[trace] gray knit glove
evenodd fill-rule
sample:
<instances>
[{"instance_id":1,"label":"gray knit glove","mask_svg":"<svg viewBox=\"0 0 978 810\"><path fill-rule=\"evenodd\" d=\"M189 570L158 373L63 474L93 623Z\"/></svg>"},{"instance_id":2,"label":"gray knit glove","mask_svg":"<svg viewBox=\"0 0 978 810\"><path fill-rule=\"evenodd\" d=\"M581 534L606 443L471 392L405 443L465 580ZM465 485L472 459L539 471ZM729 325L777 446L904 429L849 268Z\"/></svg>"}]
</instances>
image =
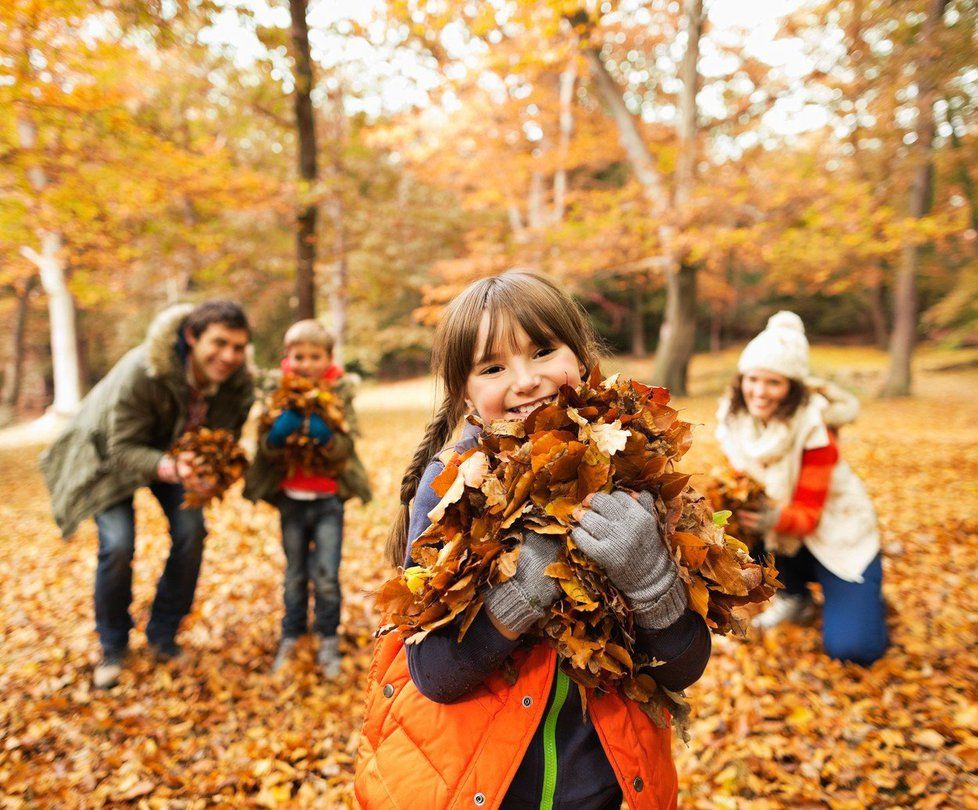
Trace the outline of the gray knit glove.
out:
<instances>
[{"instance_id":1,"label":"gray knit glove","mask_svg":"<svg viewBox=\"0 0 978 810\"><path fill-rule=\"evenodd\" d=\"M493 616L504 626L521 635L543 616L557 599L561 590L557 580L544 574L544 570L558 558L558 543L552 538L530 531L525 535L520 551L515 574L507 581L493 587L486 593L484 604Z\"/></svg>"},{"instance_id":2,"label":"gray knit glove","mask_svg":"<svg viewBox=\"0 0 978 810\"><path fill-rule=\"evenodd\" d=\"M624 491L615 491L611 495L600 493L594 495L590 506L571 535L579 549L600 566L612 582L625 596L633 608L636 624L643 629L660 629L669 626L683 614L688 602L685 588L678 574L678 569L661 538L652 495L646 492L641 493L638 502Z\"/></svg>"}]
</instances>

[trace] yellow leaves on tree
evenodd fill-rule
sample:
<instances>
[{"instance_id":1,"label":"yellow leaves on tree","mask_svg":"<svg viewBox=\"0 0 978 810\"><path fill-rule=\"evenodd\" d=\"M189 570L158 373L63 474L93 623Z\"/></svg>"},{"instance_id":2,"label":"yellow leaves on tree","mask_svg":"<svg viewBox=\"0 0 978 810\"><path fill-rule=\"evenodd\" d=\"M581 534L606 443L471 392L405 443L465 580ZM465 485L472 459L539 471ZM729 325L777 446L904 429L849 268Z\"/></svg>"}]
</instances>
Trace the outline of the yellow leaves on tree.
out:
<instances>
[{"instance_id":1,"label":"yellow leaves on tree","mask_svg":"<svg viewBox=\"0 0 978 810\"><path fill-rule=\"evenodd\" d=\"M175 456L182 454L192 454L193 458L191 462L195 476L210 487L206 494L189 490L185 492L182 508L201 508L214 497L220 497L232 484L243 476L248 466L247 457L231 432L221 429L213 430L203 427L196 430L185 432L171 448L171 453Z\"/></svg>"},{"instance_id":2,"label":"yellow leaves on tree","mask_svg":"<svg viewBox=\"0 0 978 810\"><path fill-rule=\"evenodd\" d=\"M288 410L294 410L306 420L316 414L334 431L347 432L348 428L341 399L328 383L314 381L298 375L284 374L278 388L267 397L259 428L261 435L265 434L279 415ZM322 444L316 441L304 431L297 431L286 439L284 451L287 474L291 476L300 468L313 475L336 477L340 471L324 457Z\"/></svg>"},{"instance_id":3,"label":"yellow leaves on tree","mask_svg":"<svg viewBox=\"0 0 978 810\"><path fill-rule=\"evenodd\" d=\"M496 422L485 427L475 447L450 459L432 486L441 499L429 514L431 525L412 545L411 557L415 564L384 584L378 600L387 622L380 632L399 631L409 644L422 642L428 634L457 620L461 639L481 608L483 590L514 575L524 531L556 536L561 546L559 558L546 572L559 581L563 595L534 632L556 648L565 670L582 688L608 690L619 686L657 720L664 720L661 708L683 709L676 696L666 694L655 681L654 662L645 660L636 648L631 607L601 569L577 548L569 534L575 523L574 513L589 494L616 489L653 492L663 531L688 592L691 605L717 634L746 629L738 607L767 600L778 586L773 569L753 562L745 545L716 525L710 504L687 487L689 476L674 467L691 445L691 427L668 405L669 391L616 377L604 381L597 370L577 389L564 385L555 401L532 412L524 422Z\"/></svg>"}]
</instances>

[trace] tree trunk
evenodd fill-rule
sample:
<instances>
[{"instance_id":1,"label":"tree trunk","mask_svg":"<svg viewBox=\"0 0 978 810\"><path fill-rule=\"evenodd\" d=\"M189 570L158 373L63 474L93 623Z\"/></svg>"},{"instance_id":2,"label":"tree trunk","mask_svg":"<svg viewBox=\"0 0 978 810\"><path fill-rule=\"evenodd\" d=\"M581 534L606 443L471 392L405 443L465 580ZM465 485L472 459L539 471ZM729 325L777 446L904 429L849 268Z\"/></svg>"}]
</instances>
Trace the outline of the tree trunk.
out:
<instances>
[{"instance_id":1,"label":"tree trunk","mask_svg":"<svg viewBox=\"0 0 978 810\"><path fill-rule=\"evenodd\" d=\"M575 54L570 60L568 67L559 76L559 121L558 166L553 183L553 206L551 214L551 223L556 224L562 221L566 207L567 173L566 167L573 131L573 103L577 74L577 58Z\"/></svg>"},{"instance_id":2,"label":"tree trunk","mask_svg":"<svg viewBox=\"0 0 978 810\"><path fill-rule=\"evenodd\" d=\"M62 251L62 241L60 235L50 231L40 231L41 253L27 246L21 247L21 254L35 265L38 269L42 286L48 299L52 360L54 383L54 400L50 409L56 415L69 415L75 412L81 400L75 313L74 301L68 288Z\"/></svg>"},{"instance_id":3,"label":"tree trunk","mask_svg":"<svg viewBox=\"0 0 978 810\"><path fill-rule=\"evenodd\" d=\"M598 48L586 47L583 52L596 88L617 128L620 143L625 151L632 172L643 190L644 195L654 210L660 213L664 212L666 196L663 181L652 156L640 132L634 117L625 104L620 87L605 66Z\"/></svg>"},{"instance_id":4,"label":"tree trunk","mask_svg":"<svg viewBox=\"0 0 978 810\"><path fill-rule=\"evenodd\" d=\"M687 394L687 374L689 362L695 347L696 321L696 266L686 263L683 256L676 255L674 265L667 270L667 296L665 317L662 324L652 379L655 384L667 386L675 395ZM699 86L698 62L703 21L703 0L687 0L686 13L687 44L680 70L683 87L680 99L679 135L680 147L673 201L682 224L688 218L687 210L696 178L697 95Z\"/></svg>"},{"instance_id":5,"label":"tree trunk","mask_svg":"<svg viewBox=\"0 0 978 810\"><path fill-rule=\"evenodd\" d=\"M317 152L315 126L312 103L313 73L306 16L306 0L289 0L294 68L294 105L299 148L298 153L300 179L299 190L300 199L297 223L296 317L300 319L314 318L316 306L315 295L316 289L315 278L317 205L311 199L317 177Z\"/></svg>"},{"instance_id":6,"label":"tree trunk","mask_svg":"<svg viewBox=\"0 0 978 810\"><path fill-rule=\"evenodd\" d=\"M344 357L348 296L348 268L344 214L344 208L342 198L336 195L329 206L334 232L334 250L336 255L331 299L332 320L335 339L333 355L335 363L342 365Z\"/></svg>"},{"instance_id":7,"label":"tree trunk","mask_svg":"<svg viewBox=\"0 0 978 810\"><path fill-rule=\"evenodd\" d=\"M948 0L929 0L928 13L920 34L921 55L917 62L917 88L918 92L916 136L912 154L915 167L909 207L911 217L919 219L929 212L932 200L933 166L932 152L935 133L934 107L937 87L932 71L941 54L934 41ZM893 329L890 339L890 365L880 393L882 397L905 396L911 393L911 362L917 327L917 292L916 283L919 249L916 245L907 244L902 252L894 289L893 304Z\"/></svg>"},{"instance_id":8,"label":"tree trunk","mask_svg":"<svg viewBox=\"0 0 978 810\"><path fill-rule=\"evenodd\" d=\"M534 170L531 176L527 202L527 219L529 228L536 230L544 227L544 179L543 175L540 171Z\"/></svg>"},{"instance_id":9,"label":"tree trunk","mask_svg":"<svg viewBox=\"0 0 978 810\"><path fill-rule=\"evenodd\" d=\"M696 324L696 287L697 281L695 268L684 265L667 276L667 298L665 316L656 353L652 379L654 384L667 387L675 395L686 395L689 362L695 346Z\"/></svg>"},{"instance_id":10,"label":"tree trunk","mask_svg":"<svg viewBox=\"0 0 978 810\"><path fill-rule=\"evenodd\" d=\"M638 286L633 290L631 321L631 347L632 355L638 358L646 357L647 352L645 326L645 291L642 286Z\"/></svg>"},{"instance_id":11,"label":"tree trunk","mask_svg":"<svg viewBox=\"0 0 978 810\"><path fill-rule=\"evenodd\" d=\"M36 285L35 276L26 280L22 288L16 291L16 308L10 335L10 355L4 375L3 389L0 393L0 424L9 423L16 414L22 382L25 336L30 297Z\"/></svg>"},{"instance_id":12,"label":"tree trunk","mask_svg":"<svg viewBox=\"0 0 978 810\"><path fill-rule=\"evenodd\" d=\"M674 204L681 211L688 205L696 179L697 150L696 141L698 128L696 99L699 88L698 62L700 49L700 41L704 22L703 9L703 0L686 0L686 21L687 41L686 48L680 69L680 78L682 82L682 91L680 99L679 136L681 146L677 161Z\"/></svg>"},{"instance_id":13,"label":"tree trunk","mask_svg":"<svg viewBox=\"0 0 978 810\"><path fill-rule=\"evenodd\" d=\"M710 323L710 338L709 351L712 353L719 353L722 349L722 317L719 311L714 308L711 312Z\"/></svg>"},{"instance_id":14,"label":"tree trunk","mask_svg":"<svg viewBox=\"0 0 978 810\"><path fill-rule=\"evenodd\" d=\"M54 396L50 411L57 415L67 415L75 412L81 399L74 302L67 285L66 268L63 256L63 240L59 233L40 227L36 231L41 249L40 253L28 246L21 246L20 253L37 267L42 285L48 299L50 340L54 381ZM35 148L37 133L33 122L21 116L16 123L21 146L28 152ZM41 165L34 164L27 171L30 184L39 195L47 187L47 178Z\"/></svg>"},{"instance_id":15,"label":"tree trunk","mask_svg":"<svg viewBox=\"0 0 978 810\"><path fill-rule=\"evenodd\" d=\"M867 289L868 306L873 328L874 342L877 347L885 350L889 341L884 302L884 286L882 270L875 279L871 281Z\"/></svg>"}]
</instances>

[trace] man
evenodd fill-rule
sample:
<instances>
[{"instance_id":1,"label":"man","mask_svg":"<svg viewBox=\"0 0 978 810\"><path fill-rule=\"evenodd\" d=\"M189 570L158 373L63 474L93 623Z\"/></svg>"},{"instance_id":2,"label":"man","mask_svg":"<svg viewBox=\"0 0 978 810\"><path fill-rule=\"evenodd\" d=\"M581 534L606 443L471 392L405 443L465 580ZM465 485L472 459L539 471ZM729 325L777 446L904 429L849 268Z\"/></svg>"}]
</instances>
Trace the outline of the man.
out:
<instances>
[{"instance_id":1,"label":"man","mask_svg":"<svg viewBox=\"0 0 978 810\"><path fill-rule=\"evenodd\" d=\"M194 476L193 457L171 455L168 450L182 433L199 427L222 428L239 434L253 400L252 382L244 362L250 335L247 318L239 305L225 300L209 300L197 306L181 305L163 311L151 323L144 343L126 354L84 399L78 413L40 461L51 496L54 516L65 538L73 534L81 520L94 515L98 532L99 548L95 587L95 619L103 656L93 676L96 688L108 689L118 684L133 623L128 609L132 600L132 563L135 545L134 492L147 485L160 504L170 524L171 552L159 582L146 633L151 648L159 660L175 659L181 651L175 639L180 622L190 610L200 567L206 530L201 509L180 509L185 490L206 494L208 485Z\"/></svg>"}]
</instances>

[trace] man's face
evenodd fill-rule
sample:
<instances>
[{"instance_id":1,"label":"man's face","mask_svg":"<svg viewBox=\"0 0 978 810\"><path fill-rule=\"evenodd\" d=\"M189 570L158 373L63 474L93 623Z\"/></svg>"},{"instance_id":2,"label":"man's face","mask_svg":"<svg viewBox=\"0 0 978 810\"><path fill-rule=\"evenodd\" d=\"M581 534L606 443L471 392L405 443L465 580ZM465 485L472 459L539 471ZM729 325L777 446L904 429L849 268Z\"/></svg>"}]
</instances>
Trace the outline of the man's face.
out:
<instances>
[{"instance_id":1,"label":"man's face","mask_svg":"<svg viewBox=\"0 0 978 810\"><path fill-rule=\"evenodd\" d=\"M221 323L211 323L197 338L188 333L186 337L188 344L191 348L191 361L198 380L219 384L224 382L241 367L245 359L245 351L250 339L248 330L231 328Z\"/></svg>"}]
</instances>

